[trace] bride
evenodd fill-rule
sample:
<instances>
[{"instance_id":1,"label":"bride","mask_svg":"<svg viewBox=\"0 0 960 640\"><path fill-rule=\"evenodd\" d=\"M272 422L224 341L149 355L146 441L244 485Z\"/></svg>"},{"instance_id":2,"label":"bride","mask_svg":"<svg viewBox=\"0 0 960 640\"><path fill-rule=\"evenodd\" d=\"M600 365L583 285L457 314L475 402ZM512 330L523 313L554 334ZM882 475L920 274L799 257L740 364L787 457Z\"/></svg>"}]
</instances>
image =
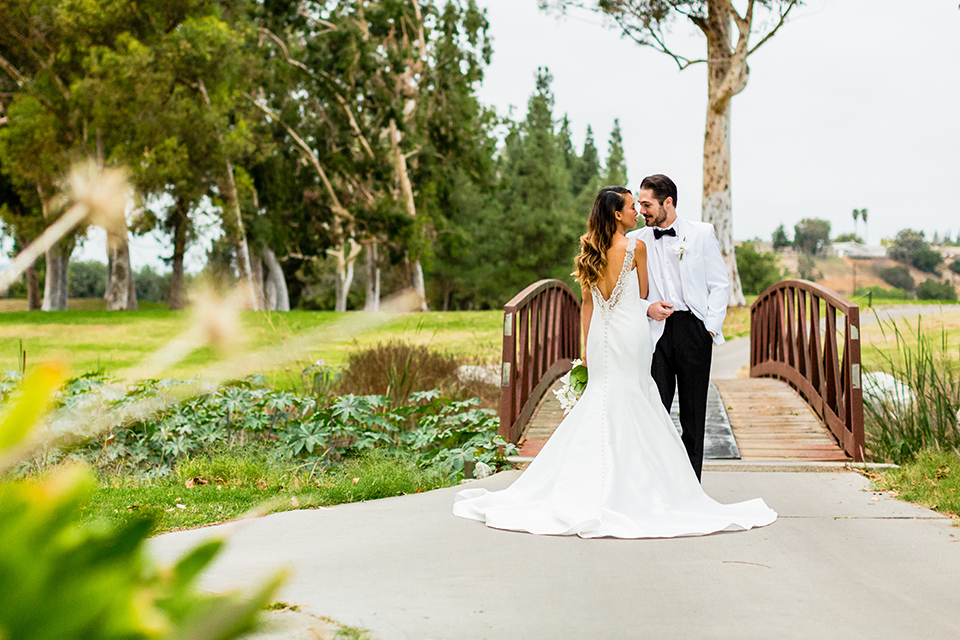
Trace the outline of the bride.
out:
<instances>
[{"instance_id":1,"label":"bride","mask_svg":"<svg viewBox=\"0 0 960 640\"><path fill-rule=\"evenodd\" d=\"M624 235L638 224L633 195L623 187L607 187L599 192L589 217L587 234L582 237L575 273L583 291L582 321L590 380L581 398L525 472L510 487L493 493L481 488L459 491L452 511L457 516L478 520L493 528L547 535L577 535L581 537L651 538L702 535L725 530L744 530L773 523L777 516L760 498L734 504L719 504L702 491L683 444L663 404L651 374L652 343L641 300L647 293L646 246Z\"/></svg>"}]
</instances>

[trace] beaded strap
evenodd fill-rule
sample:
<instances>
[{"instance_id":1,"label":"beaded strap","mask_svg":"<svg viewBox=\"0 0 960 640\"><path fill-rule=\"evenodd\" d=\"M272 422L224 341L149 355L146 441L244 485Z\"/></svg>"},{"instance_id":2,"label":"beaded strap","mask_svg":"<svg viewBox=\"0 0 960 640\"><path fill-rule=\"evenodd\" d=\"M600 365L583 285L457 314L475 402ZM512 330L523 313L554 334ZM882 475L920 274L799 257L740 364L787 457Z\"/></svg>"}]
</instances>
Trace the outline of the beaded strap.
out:
<instances>
[{"instance_id":1,"label":"beaded strap","mask_svg":"<svg viewBox=\"0 0 960 640\"><path fill-rule=\"evenodd\" d=\"M604 299L596 284L591 285L591 288L595 304L600 310L602 319L608 323L615 307L622 295L625 289L628 275L631 271L631 267L634 257L636 242L636 238L629 238L620 274L609 299Z\"/></svg>"}]
</instances>

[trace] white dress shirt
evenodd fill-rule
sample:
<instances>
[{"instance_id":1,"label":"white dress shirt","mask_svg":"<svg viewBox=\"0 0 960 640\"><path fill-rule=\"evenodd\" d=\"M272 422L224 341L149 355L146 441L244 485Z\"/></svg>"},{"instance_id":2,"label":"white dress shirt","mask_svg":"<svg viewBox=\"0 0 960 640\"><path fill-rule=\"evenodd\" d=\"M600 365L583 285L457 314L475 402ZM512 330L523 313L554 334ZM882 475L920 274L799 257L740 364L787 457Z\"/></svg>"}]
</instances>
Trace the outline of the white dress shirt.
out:
<instances>
[{"instance_id":1,"label":"white dress shirt","mask_svg":"<svg viewBox=\"0 0 960 640\"><path fill-rule=\"evenodd\" d=\"M683 293L680 270L679 257L674 250L675 245L681 240L677 229L677 236L664 235L658 240L653 241L662 268L664 289L663 296L666 302L673 304L673 310L688 311L690 306L686 304ZM677 219L669 226L660 229L677 228Z\"/></svg>"}]
</instances>

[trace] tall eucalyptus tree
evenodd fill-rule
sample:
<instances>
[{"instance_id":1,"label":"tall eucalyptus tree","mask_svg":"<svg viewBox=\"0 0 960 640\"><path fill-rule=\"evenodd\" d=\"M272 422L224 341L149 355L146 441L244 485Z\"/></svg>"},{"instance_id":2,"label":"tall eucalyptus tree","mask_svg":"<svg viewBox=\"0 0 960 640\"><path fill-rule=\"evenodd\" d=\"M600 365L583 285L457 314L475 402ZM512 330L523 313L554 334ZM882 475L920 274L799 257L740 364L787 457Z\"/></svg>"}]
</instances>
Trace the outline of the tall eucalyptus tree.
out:
<instances>
[{"instance_id":1,"label":"tall eucalyptus tree","mask_svg":"<svg viewBox=\"0 0 960 640\"><path fill-rule=\"evenodd\" d=\"M612 20L624 36L643 46L649 47L671 57L681 70L697 64L706 64L708 69L708 98L704 141L702 219L714 225L728 271L731 285L729 303L732 307L745 305L736 264L733 236L730 137L731 99L746 88L750 73L748 58L775 35L801 0L626 0L539 0L541 6L559 9L583 8L600 13ZM706 38L706 54L684 55L669 43L671 28L678 22L689 24Z\"/></svg>"}]
</instances>

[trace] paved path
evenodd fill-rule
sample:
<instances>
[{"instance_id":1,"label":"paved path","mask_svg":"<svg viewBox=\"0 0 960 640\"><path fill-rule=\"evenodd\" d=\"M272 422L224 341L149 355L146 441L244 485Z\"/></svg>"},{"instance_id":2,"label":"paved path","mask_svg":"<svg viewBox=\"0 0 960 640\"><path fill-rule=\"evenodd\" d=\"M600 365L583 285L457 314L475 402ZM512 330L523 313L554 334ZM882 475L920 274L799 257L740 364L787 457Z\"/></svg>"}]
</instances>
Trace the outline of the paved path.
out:
<instances>
[{"instance_id":1,"label":"paved path","mask_svg":"<svg viewBox=\"0 0 960 640\"><path fill-rule=\"evenodd\" d=\"M643 639L748 639L960 638L960 593L955 586L960 570L960 530L938 514L865 490L869 483L856 473L705 472L704 485L709 494L724 502L761 496L781 515L777 523L759 530L671 540L591 540L526 535L493 530L449 514L456 488L321 510L287 512L245 522L163 535L151 540L152 553L168 562L208 536L230 534L227 550L204 577L203 585L216 591L249 586L281 566L292 573L279 598L300 604L306 612L369 629L375 639L564 639L568 638ZM479 487L502 488L514 480L518 472L507 472L477 482ZM272 637L314 637L290 632Z\"/></svg>"}]
</instances>

